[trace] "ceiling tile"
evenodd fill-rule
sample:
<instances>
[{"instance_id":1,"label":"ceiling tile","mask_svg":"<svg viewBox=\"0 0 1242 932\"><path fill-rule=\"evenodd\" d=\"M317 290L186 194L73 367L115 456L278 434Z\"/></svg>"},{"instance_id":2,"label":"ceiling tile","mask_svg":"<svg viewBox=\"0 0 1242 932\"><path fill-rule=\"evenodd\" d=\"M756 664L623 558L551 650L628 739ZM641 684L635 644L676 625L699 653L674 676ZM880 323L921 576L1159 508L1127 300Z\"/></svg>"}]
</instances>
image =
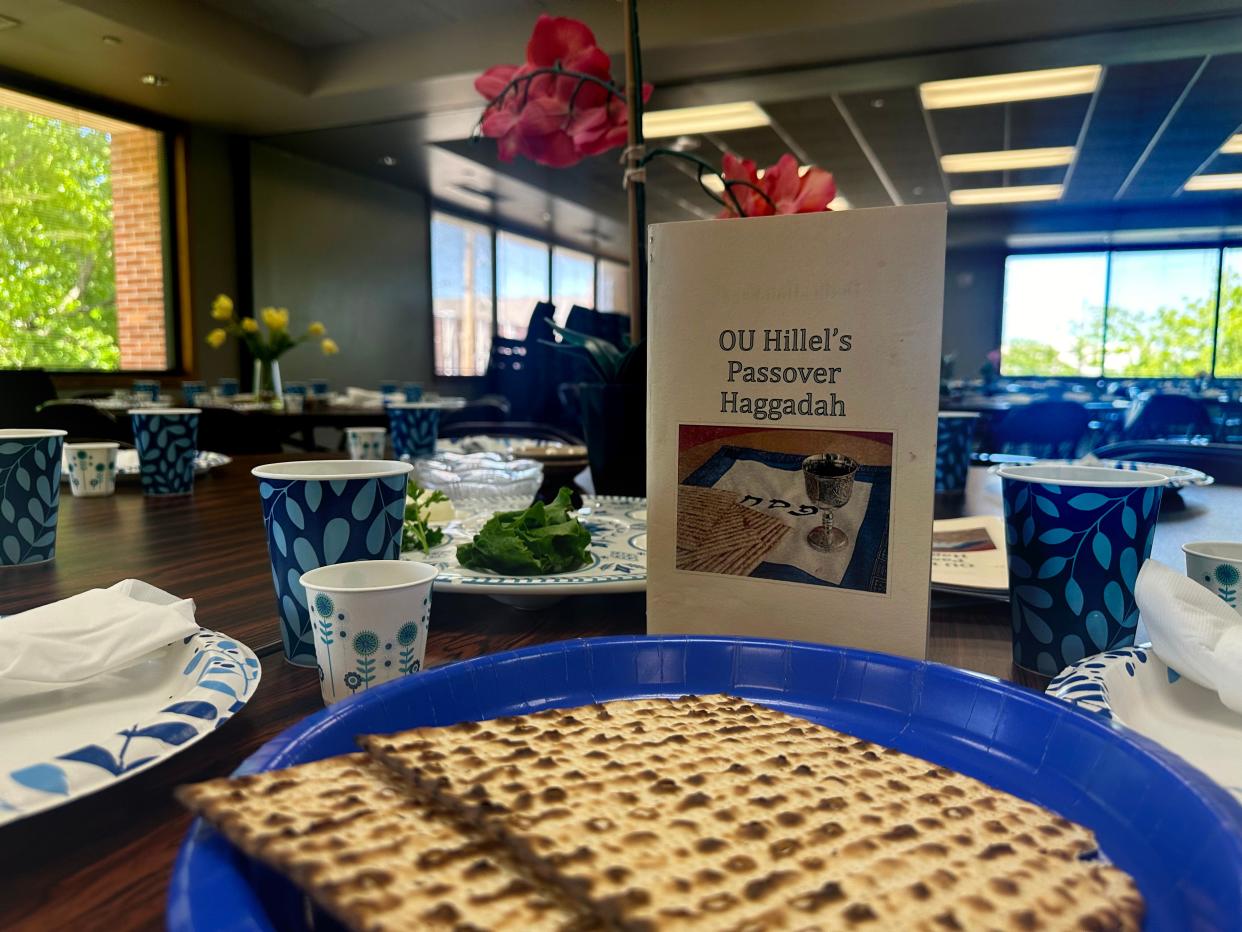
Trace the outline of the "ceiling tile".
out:
<instances>
[{"instance_id":1,"label":"ceiling tile","mask_svg":"<svg viewBox=\"0 0 1242 932\"><path fill-rule=\"evenodd\" d=\"M842 102L905 203L919 203L943 201L946 196L936 157L926 128L922 106L915 87L844 95ZM877 100L883 100L883 107L873 106Z\"/></svg>"}]
</instances>

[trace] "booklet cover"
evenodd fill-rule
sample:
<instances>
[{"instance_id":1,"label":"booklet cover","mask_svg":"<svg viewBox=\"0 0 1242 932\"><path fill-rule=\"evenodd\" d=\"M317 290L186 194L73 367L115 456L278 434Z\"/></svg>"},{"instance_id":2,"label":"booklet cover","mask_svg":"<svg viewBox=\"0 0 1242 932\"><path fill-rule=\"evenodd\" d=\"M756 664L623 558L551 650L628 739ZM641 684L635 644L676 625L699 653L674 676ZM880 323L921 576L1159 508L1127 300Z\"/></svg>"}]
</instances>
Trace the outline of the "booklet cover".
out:
<instances>
[{"instance_id":1,"label":"booklet cover","mask_svg":"<svg viewBox=\"0 0 1242 932\"><path fill-rule=\"evenodd\" d=\"M933 525L931 582L933 591L978 596L1008 600L1008 577L1004 520L1001 516L987 515L934 521Z\"/></svg>"},{"instance_id":2,"label":"booklet cover","mask_svg":"<svg viewBox=\"0 0 1242 932\"><path fill-rule=\"evenodd\" d=\"M648 632L763 636L838 644L923 658L926 651L946 216L943 204L910 207L655 225L650 238L648 456L649 525Z\"/></svg>"}]
</instances>

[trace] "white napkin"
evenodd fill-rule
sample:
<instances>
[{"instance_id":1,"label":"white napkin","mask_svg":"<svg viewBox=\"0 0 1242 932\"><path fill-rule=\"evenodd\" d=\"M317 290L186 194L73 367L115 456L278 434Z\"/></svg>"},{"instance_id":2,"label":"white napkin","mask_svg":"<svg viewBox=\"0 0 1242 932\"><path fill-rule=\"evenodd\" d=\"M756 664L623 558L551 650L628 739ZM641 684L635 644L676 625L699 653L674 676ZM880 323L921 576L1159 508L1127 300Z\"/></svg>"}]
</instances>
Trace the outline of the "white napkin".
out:
<instances>
[{"instance_id":1,"label":"white napkin","mask_svg":"<svg viewBox=\"0 0 1242 932\"><path fill-rule=\"evenodd\" d=\"M139 580L126 579L107 589L94 589L51 604L0 619L0 700L78 685L98 675L124 668L151 652L197 632L194 600L181 599Z\"/></svg>"},{"instance_id":2,"label":"white napkin","mask_svg":"<svg viewBox=\"0 0 1242 932\"><path fill-rule=\"evenodd\" d=\"M1150 558L1144 563L1137 580L1135 597L1152 642L1152 649L1166 665L1199 685L1217 692L1224 705L1235 712L1242 713L1242 621L1236 612L1213 594L1186 576Z\"/></svg>"}]
</instances>

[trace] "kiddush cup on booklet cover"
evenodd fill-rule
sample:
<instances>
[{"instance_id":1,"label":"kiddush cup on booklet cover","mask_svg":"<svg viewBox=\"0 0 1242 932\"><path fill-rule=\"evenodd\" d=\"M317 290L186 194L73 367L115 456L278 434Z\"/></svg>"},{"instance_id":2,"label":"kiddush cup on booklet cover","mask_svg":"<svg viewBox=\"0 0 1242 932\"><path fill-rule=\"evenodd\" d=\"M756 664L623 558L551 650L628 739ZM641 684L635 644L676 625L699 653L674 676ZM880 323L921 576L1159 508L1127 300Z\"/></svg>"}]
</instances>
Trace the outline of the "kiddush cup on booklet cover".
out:
<instances>
[{"instance_id":1,"label":"kiddush cup on booklet cover","mask_svg":"<svg viewBox=\"0 0 1242 932\"><path fill-rule=\"evenodd\" d=\"M112 495L115 491L117 457L119 446L118 442L93 442L71 443L65 445L64 467L68 475L72 495L79 497L102 497Z\"/></svg>"},{"instance_id":2,"label":"kiddush cup on booklet cover","mask_svg":"<svg viewBox=\"0 0 1242 932\"><path fill-rule=\"evenodd\" d=\"M366 560L323 567L305 573L300 581L305 588L324 703L328 705L401 676L420 671L424 660L433 583L438 570L429 564L398 560Z\"/></svg>"},{"instance_id":3,"label":"kiddush cup on booklet cover","mask_svg":"<svg viewBox=\"0 0 1242 932\"><path fill-rule=\"evenodd\" d=\"M961 412L939 412L938 419L936 458L935 489L936 493L955 493L965 491L974 433L979 417L977 413Z\"/></svg>"},{"instance_id":4,"label":"kiddush cup on booklet cover","mask_svg":"<svg viewBox=\"0 0 1242 932\"><path fill-rule=\"evenodd\" d=\"M1187 543L1182 548L1185 555L1187 575L1220 598L1242 615L1242 542L1203 541Z\"/></svg>"},{"instance_id":5,"label":"kiddush cup on booklet cover","mask_svg":"<svg viewBox=\"0 0 1242 932\"><path fill-rule=\"evenodd\" d=\"M318 567L363 560L397 560L400 556L407 478L413 467L408 463L389 461L320 460L269 464L251 470L258 481L285 657L300 666L315 666L315 649L309 604L300 577Z\"/></svg>"},{"instance_id":6,"label":"kiddush cup on booklet cover","mask_svg":"<svg viewBox=\"0 0 1242 932\"><path fill-rule=\"evenodd\" d=\"M1050 676L1090 654L1132 644L1139 614L1133 593L1139 570L1151 551L1165 477L1154 473L1085 466L1027 465L1001 468L1007 546L1014 663L1022 668Z\"/></svg>"},{"instance_id":7,"label":"kiddush cup on booklet cover","mask_svg":"<svg viewBox=\"0 0 1242 932\"><path fill-rule=\"evenodd\" d=\"M57 429L0 429L0 566L12 566L47 562L54 558L60 493L63 443L66 431Z\"/></svg>"},{"instance_id":8,"label":"kiddush cup on booklet cover","mask_svg":"<svg viewBox=\"0 0 1242 932\"><path fill-rule=\"evenodd\" d=\"M198 422L201 408L151 408L130 410L136 448L138 452L143 490L146 495L179 495L192 494L194 486L194 470L197 453Z\"/></svg>"},{"instance_id":9,"label":"kiddush cup on booklet cover","mask_svg":"<svg viewBox=\"0 0 1242 932\"><path fill-rule=\"evenodd\" d=\"M393 402L387 408L394 456L412 458L434 454L438 433L440 410L438 405L422 402Z\"/></svg>"},{"instance_id":10,"label":"kiddush cup on booklet cover","mask_svg":"<svg viewBox=\"0 0 1242 932\"><path fill-rule=\"evenodd\" d=\"M346 429L347 448L351 459L358 460L381 460L385 458L385 451L387 436L387 429L380 427L350 427Z\"/></svg>"}]
</instances>

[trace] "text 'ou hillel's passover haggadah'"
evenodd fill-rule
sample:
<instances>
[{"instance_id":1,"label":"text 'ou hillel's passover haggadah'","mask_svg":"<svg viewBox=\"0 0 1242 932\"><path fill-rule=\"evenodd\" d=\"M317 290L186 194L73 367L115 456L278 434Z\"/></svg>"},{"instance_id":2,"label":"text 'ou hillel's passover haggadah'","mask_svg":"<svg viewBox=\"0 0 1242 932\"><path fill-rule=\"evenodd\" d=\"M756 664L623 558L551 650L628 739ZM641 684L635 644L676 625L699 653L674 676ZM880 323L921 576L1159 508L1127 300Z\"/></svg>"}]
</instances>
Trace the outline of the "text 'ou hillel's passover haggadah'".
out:
<instances>
[{"instance_id":1,"label":"text 'ou hillel's passover haggadah'","mask_svg":"<svg viewBox=\"0 0 1242 932\"><path fill-rule=\"evenodd\" d=\"M745 635L827 642L923 658L926 648L946 217L943 204L899 208L655 225L650 238L648 481L649 505L648 632Z\"/></svg>"}]
</instances>

